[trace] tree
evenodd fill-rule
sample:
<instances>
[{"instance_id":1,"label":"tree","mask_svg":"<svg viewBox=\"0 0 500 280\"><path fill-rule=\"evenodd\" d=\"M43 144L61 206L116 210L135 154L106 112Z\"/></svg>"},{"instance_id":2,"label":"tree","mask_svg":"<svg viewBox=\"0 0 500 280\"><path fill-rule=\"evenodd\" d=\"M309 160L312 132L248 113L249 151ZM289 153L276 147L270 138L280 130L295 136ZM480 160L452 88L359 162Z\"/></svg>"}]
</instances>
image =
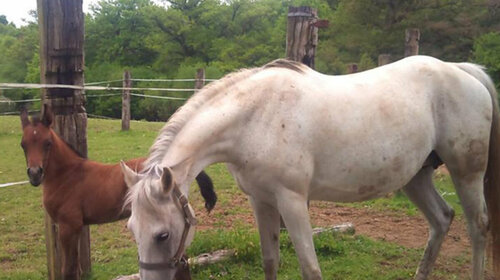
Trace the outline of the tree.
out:
<instances>
[{"instance_id":1,"label":"tree","mask_svg":"<svg viewBox=\"0 0 500 280\"><path fill-rule=\"evenodd\" d=\"M489 73L496 83L498 88L500 88L500 32L492 32L479 36L474 42L474 48L473 57L474 61L487 67Z\"/></svg>"},{"instance_id":2,"label":"tree","mask_svg":"<svg viewBox=\"0 0 500 280\"><path fill-rule=\"evenodd\" d=\"M8 21L5 15L0 15L0 24L3 25L7 25L8 23Z\"/></svg>"},{"instance_id":3,"label":"tree","mask_svg":"<svg viewBox=\"0 0 500 280\"><path fill-rule=\"evenodd\" d=\"M136 66L139 65L150 64L154 61L156 54L150 47L147 41L151 32L151 24L148 20L147 16L144 12L146 8L153 4L148 0L103 0L91 7L92 15L86 17L86 59L88 66L98 62L118 63L122 65Z\"/></svg>"}]
</instances>

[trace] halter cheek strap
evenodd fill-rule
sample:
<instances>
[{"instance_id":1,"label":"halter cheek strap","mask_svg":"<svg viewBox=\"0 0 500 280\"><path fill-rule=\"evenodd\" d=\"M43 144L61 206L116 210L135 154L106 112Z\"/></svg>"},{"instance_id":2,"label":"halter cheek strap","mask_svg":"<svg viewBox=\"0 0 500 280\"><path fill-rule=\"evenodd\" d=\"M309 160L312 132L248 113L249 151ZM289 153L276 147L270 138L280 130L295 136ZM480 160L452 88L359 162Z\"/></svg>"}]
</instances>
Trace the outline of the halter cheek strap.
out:
<instances>
[{"instance_id":1,"label":"halter cheek strap","mask_svg":"<svg viewBox=\"0 0 500 280\"><path fill-rule=\"evenodd\" d=\"M185 195L181 192L176 185L173 190L173 194L178 200L181 206L184 215L185 221L184 229L181 238L180 244L174 256L168 261L164 262L152 263L141 262L139 258L139 268L147 270L161 270L172 269L186 266L188 262L185 256L182 255L187 245L189 233L192 227L194 227L197 223L194 213L192 209L189 204L188 200Z\"/></svg>"}]
</instances>

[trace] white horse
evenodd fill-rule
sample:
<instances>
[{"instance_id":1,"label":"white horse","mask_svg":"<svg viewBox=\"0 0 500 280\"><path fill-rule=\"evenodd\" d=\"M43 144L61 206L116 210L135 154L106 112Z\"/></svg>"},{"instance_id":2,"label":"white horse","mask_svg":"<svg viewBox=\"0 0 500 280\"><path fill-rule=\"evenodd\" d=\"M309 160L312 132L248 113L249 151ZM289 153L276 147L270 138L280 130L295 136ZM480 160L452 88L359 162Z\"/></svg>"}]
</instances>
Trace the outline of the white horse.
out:
<instances>
[{"instance_id":1,"label":"white horse","mask_svg":"<svg viewBox=\"0 0 500 280\"><path fill-rule=\"evenodd\" d=\"M278 60L261 67L233 73L199 91L167 122L151 148L145 171L140 175L123 165L126 180L132 188L128 197L133 211L128 223L138 245L141 279L172 279L176 266L183 263L178 254L191 242L194 218L186 198L190 184L205 167L215 162L225 162L240 187L250 198L260 233L265 279L276 279L279 260L280 214L284 220L297 254L304 279L322 279L314 248L307 204L308 200L324 200L340 202L361 201L378 197L401 188L423 213L430 224L429 240L415 277L422 280L428 277L455 213L436 191L432 181L434 167L444 162L448 167L467 219L472 248L472 279L483 279L485 247L488 228L493 230L495 275L500 278L500 224L498 208L500 183L499 118L496 92L490 79L479 66L467 63L447 63L430 57L416 56L365 72L343 76L326 76L292 61Z\"/></svg>"}]
</instances>

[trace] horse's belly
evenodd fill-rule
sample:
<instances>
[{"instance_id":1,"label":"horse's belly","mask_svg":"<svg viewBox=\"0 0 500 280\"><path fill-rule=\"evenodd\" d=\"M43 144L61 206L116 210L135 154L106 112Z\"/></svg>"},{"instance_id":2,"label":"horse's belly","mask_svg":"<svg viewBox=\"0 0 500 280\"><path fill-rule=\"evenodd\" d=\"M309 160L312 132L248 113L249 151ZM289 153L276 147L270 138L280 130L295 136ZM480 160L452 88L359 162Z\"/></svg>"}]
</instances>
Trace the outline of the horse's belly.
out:
<instances>
[{"instance_id":1,"label":"horse's belly","mask_svg":"<svg viewBox=\"0 0 500 280\"><path fill-rule=\"evenodd\" d=\"M384 184L380 184L374 183L375 184L344 185L340 184L332 185L315 186L313 187L309 197L312 200L318 200L338 202L355 202L378 198L383 196L388 193L401 188L405 184L401 184L398 182L388 182Z\"/></svg>"},{"instance_id":2,"label":"horse's belly","mask_svg":"<svg viewBox=\"0 0 500 280\"><path fill-rule=\"evenodd\" d=\"M348 202L361 201L381 197L388 193L401 188L409 182L417 173L421 168L424 161L427 155L425 151L420 152L408 152L404 158L403 155L396 155L390 159L373 162L369 164L362 160L340 163L318 167L311 181L309 194L311 200L323 200L339 202Z\"/></svg>"}]
</instances>

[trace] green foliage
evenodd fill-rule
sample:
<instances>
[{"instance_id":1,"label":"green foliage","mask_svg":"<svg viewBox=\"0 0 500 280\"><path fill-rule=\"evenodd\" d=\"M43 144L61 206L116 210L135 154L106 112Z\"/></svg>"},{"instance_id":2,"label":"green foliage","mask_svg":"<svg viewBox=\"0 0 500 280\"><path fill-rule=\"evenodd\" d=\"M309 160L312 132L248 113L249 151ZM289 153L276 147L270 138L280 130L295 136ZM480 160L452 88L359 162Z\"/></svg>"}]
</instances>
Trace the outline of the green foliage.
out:
<instances>
[{"instance_id":1,"label":"green foliage","mask_svg":"<svg viewBox=\"0 0 500 280\"><path fill-rule=\"evenodd\" d=\"M358 62L360 71L375 67L378 55L389 52L395 60L403 57L404 33L406 28L415 27L421 30L420 53L437 57L444 60L459 61L473 60L488 66L493 77L498 77L498 28L500 24L500 7L492 1L486 0L467 1L429 0L383 0L379 1L361 0L233 0L229 1L213 0L164 0L161 6L150 0L101 0L92 6L85 20L85 56L86 62L85 77L87 82L120 79L124 69L130 69L134 78L194 78L196 68L206 68L208 78L218 78L227 73L240 68L259 66L285 55L287 15L289 5L317 7L320 19L330 20L330 27L319 30L319 41L316 54L316 69L327 74L344 74L349 63ZM39 78L38 37L36 23L28 22L27 26L17 27L4 17L0 18L0 82L37 82ZM132 105L132 117L136 119L165 120L172 114L180 103L176 102L134 98ZM87 111L92 114L119 117L120 98L91 98L87 99ZM38 96L38 91L9 90L2 93L12 99L23 99ZM153 85L157 87L193 87L192 83L162 83ZM180 92L168 96L185 96ZM86 92L93 95L105 93ZM31 15L36 19L36 12Z\"/></svg>"},{"instance_id":2,"label":"green foliage","mask_svg":"<svg viewBox=\"0 0 500 280\"><path fill-rule=\"evenodd\" d=\"M498 88L500 88L500 32L492 32L480 36L475 40L474 45L474 49L473 56L475 61L480 64L486 66L489 73L496 83Z\"/></svg>"},{"instance_id":3,"label":"green foliage","mask_svg":"<svg viewBox=\"0 0 500 280\"><path fill-rule=\"evenodd\" d=\"M363 53L359 62L359 64L358 66L360 71L363 71L371 69L376 67L377 65L369 55L368 53Z\"/></svg>"},{"instance_id":4,"label":"green foliage","mask_svg":"<svg viewBox=\"0 0 500 280\"><path fill-rule=\"evenodd\" d=\"M103 62L117 62L123 65L146 65L152 63L156 54L147 43L147 39L150 32L148 18L144 13L145 9L153 4L148 0L102 0L91 8L93 16L86 16L86 57L88 66Z\"/></svg>"}]
</instances>

